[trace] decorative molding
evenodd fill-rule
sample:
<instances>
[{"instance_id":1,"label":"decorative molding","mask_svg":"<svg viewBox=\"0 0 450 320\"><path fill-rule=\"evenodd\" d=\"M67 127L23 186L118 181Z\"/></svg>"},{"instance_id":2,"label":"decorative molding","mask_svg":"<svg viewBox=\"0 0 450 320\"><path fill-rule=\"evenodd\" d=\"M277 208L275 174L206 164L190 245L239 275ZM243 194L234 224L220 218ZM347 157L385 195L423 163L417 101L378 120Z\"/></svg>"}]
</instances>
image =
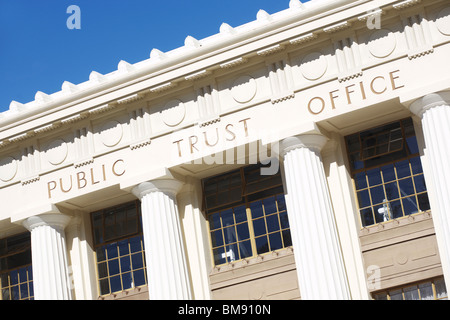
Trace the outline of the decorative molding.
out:
<instances>
[{"instance_id":1,"label":"decorative molding","mask_svg":"<svg viewBox=\"0 0 450 320\"><path fill-rule=\"evenodd\" d=\"M415 5L421 2L421 0L406 0L395 4L393 6L394 9L401 10Z\"/></svg>"},{"instance_id":2,"label":"decorative molding","mask_svg":"<svg viewBox=\"0 0 450 320\"><path fill-rule=\"evenodd\" d=\"M78 168L94 163L94 158L92 157L85 159L74 163L74 168Z\"/></svg>"},{"instance_id":3,"label":"decorative molding","mask_svg":"<svg viewBox=\"0 0 450 320\"><path fill-rule=\"evenodd\" d=\"M190 81L197 80L205 77L211 74L211 72L207 70L203 70L189 75L187 76L185 76L185 80Z\"/></svg>"},{"instance_id":4,"label":"decorative molding","mask_svg":"<svg viewBox=\"0 0 450 320\"><path fill-rule=\"evenodd\" d=\"M289 42L293 45L297 45L309 42L318 37L318 34L312 32L290 40Z\"/></svg>"},{"instance_id":5,"label":"decorative molding","mask_svg":"<svg viewBox=\"0 0 450 320\"><path fill-rule=\"evenodd\" d=\"M284 46L280 44L276 44L276 45L271 46L261 50L257 51L257 55L262 56L267 56L281 51L284 50Z\"/></svg>"},{"instance_id":6,"label":"decorative molding","mask_svg":"<svg viewBox=\"0 0 450 320\"><path fill-rule=\"evenodd\" d=\"M277 97L271 99L272 104L274 104L291 99L295 97L295 93L294 92L290 92L288 93L287 93L280 95Z\"/></svg>"},{"instance_id":7,"label":"decorative molding","mask_svg":"<svg viewBox=\"0 0 450 320\"><path fill-rule=\"evenodd\" d=\"M379 8L377 8L373 10L368 12L367 13L360 16L358 16L358 20L361 21L365 21L373 17L384 15L385 15L386 12L383 10Z\"/></svg>"},{"instance_id":8,"label":"decorative molding","mask_svg":"<svg viewBox=\"0 0 450 320\"><path fill-rule=\"evenodd\" d=\"M22 181L21 179L21 185L24 186L30 184L31 184L40 180L40 176L38 175L31 177L23 179Z\"/></svg>"},{"instance_id":9,"label":"decorative molding","mask_svg":"<svg viewBox=\"0 0 450 320\"><path fill-rule=\"evenodd\" d=\"M424 56L430 54L434 52L434 48L430 47L426 48L421 48L418 50L416 50L408 52L408 59L410 60L418 58L422 56Z\"/></svg>"},{"instance_id":10,"label":"decorative molding","mask_svg":"<svg viewBox=\"0 0 450 320\"><path fill-rule=\"evenodd\" d=\"M131 150L135 150L149 145L151 144L151 139L149 138L146 139L136 143L132 144L129 146Z\"/></svg>"},{"instance_id":11,"label":"decorative molding","mask_svg":"<svg viewBox=\"0 0 450 320\"><path fill-rule=\"evenodd\" d=\"M242 57L236 59L234 59L221 64L220 63L220 68L224 69L228 69L236 66L241 65L247 62L248 60Z\"/></svg>"},{"instance_id":12,"label":"decorative molding","mask_svg":"<svg viewBox=\"0 0 450 320\"><path fill-rule=\"evenodd\" d=\"M332 33L346 29L350 27L351 25L352 24L348 21L345 21L338 23L328 27L323 28L323 31L327 33Z\"/></svg>"},{"instance_id":13,"label":"decorative molding","mask_svg":"<svg viewBox=\"0 0 450 320\"><path fill-rule=\"evenodd\" d=\"M216 123L220 122L221 120L220 116L218 116L218 117L210 119L210 120L203 121L198 123L198 126L201 127L205 127L213 124Z\"/></svg>"},{"instance_id":14,"label":"decorative molding","mask_svg":"<svg viewBox=\"0 0 450 320\"><path fill-rule=\"evenodd\" d=\"M94 108L90 110L89 111L90 114L99 114L110 110L114 108L119 104L115 103L109 103L107 104L101 105Z\"/></svg>"},{"instance_id":15,"label":"decorative molding","mask_svg":"<svg viewBox=\"0 0 450 320\"><path fill-rule=\"evenodd\" d=\"M71 124L86 118L90 115L89 112L84 112L79 114L71 116L62 120L61 121L62 124Z\"/></svg>"},{"instance_id":16,"label":"decorative molding","mask_svg":"<svg viewBox=\"0 0 450 320\"><path fill-rule=\"evenodd\" d=\"M176 83L172 82L168 82L163 84L162 84L155 87L149 89L150 92L153 93L158 93L166 91L176 86Z\"/></svg>"},{"instance_id":17,"label":"decorative molding","mask_svg":"<svg viewBox=\"0 0 450 320\"><path fill-rule=\"evenodd\" d=\"M132 102L137 101L143 98L143 94L139 93L135 93L135 94L130 95L117 100L117 104L123 104Z\"/></svg>"}]
</instances>

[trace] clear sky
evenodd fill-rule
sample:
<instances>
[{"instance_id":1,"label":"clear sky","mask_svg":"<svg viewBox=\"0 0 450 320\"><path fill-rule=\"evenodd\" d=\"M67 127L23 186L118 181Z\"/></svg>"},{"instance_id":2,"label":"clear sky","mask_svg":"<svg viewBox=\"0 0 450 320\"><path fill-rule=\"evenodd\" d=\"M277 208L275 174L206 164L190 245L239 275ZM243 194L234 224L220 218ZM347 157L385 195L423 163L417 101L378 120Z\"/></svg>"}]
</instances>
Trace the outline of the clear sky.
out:
<instances>
[{"instance_id":1,"label":"clear sky","mask_svg":"<svg viewBox=\"0 0 450 320\"><path fill-rule=\"evenodd\" d=\"M152 49L156 48L164 52L183 46L186 36L190 35L197 39L201 39L219 32L220 25L225 22L234 27L255 20L257 12L262 9L271 14L289 8L289 0L172 0L165 1L145 0L0 0L0 112L7 110L12 99L21 103L32 102L37 91L50 94L61 90L61 84L65 81L77 84L87 81L92 70L104 74L117 70L117 63L121 60L133 63L148 59ZM69 29L66 23L73 13L67 13L67 9L71 4L80 7L81 29Z\"/></svg>"}]
</instances>

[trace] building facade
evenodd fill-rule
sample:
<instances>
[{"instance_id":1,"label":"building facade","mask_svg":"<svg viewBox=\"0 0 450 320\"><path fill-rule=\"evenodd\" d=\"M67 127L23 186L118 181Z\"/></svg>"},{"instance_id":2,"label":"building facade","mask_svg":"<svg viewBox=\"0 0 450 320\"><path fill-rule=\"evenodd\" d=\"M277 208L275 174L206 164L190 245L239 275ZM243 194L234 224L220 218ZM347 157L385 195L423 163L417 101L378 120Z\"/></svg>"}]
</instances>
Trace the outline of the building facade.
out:
<instances>
[{"instance_id":1,"label":"building facade","mask_svg":"<svg viewBox=\"0 0 450 320\"><path fill-rule=\"evenodd\" d=\"M444 0L315 0L305 3L292 0L286 10L271 15L260 9L255 21L234 28L224 23L217 34L200 40L187 36L184 46L166 53L153 48L148 59L133 65L121 60L116 71L103 75L93 71L88 81L76 85L64 81L60 92L49 94L37 92L34 101L24 104L12 101L9 110L0 114L0 269L1 299L344 299L447 299L446 283L450 283L450 186L450 143L445 138L450 136L450 5Z\"/></svg>"}]
</instances>

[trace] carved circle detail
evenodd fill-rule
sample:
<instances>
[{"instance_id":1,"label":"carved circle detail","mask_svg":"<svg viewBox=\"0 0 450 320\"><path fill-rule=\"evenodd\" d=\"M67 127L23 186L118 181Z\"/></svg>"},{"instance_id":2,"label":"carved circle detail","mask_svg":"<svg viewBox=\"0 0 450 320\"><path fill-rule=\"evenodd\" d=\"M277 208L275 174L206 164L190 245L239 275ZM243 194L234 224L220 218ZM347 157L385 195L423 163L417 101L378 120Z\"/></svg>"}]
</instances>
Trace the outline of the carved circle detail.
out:
<instances>
[{"instance_id":1,"label":"carved circle detail","mask_svg":"<svg viewBox=\"0 0 450 320\"><path fill-rule=\"evenodd\" d=\"M166 104L164 109L162 112L162 118L164 123L168 126L172 127L176 126L181 123L184 119L185 118L186 110L185 106L183 102L178 100L172 100L167 103Z\"/></svg>"},{"instance_id":2,"label":"carved circle detail","mask_svg":"<svg viewBox=\"0 0 450 320\"><path fill-rule=\"evenodd\" d=\"M450 7L446 7L439 12L437 16L436 23L438 29L441 33L445 35L450 36Z\"/></svg>"},{"instance_id":3,"label":"carved circle detail","mask_svg":"<svg viewBox=\"0 0 450 320\"><path fill-rule=\"evenodd\" d=\"M390 30L386 29L381 29L374 31L371 35L368 43L368 47L371 54L375 57L380 58L384 58L390 55L394 50L396 46L396 41L395 36Z\"/></svg>"},{"instance_id":4,"label":"carved circle detail","mask_svg":"<svg viewBox=\"0 0 450 320\"><path fill-rule=\"evenodd\" d=\"M256 82L254 78L246 75L247 76L241 76L236 79L233 84L231 91L233 97L236 102L241 103L246 103L252 100L255 96L257 91L257 87Z\"/></svg>"},{"instance_id":5,"label":"carved circle detail","mask_svg":"<svg viewBox=\"0 0 450 320\"><path fill-rule=\"evenodd\" d=\"M61 139L57 139L48 144L46 148L46 156L48 161L53 165L58 165L62 163L66 158L68 153L68 149L67 145L65 141Z\"/></svg>"},{"instance_id":6,"label":"carved circle detail","mask_svg":"<svg viewBox=\"0 0 450 320\"><path fill-rule=\"evenodd\" d=\"M123 134L123 130L122 126L120 122L113 120L115 121L109 121L102 126L101 132L101 136L102 142L105 146L110 147L112 147L116 145L121 141Z\"/></svg>"},{"instance_id":7,"label":"carved circle detail","mask_svg":"<svg viewBox=\"0 0 450 320\"><path fill-rule=\"evenodd\" d=\"M311 80L316 80L322 77L325 73L328 67L327 61L323 54L319 52L312 52L304 57L302 61L300 66L300 70L302 74L306 79Z\"/></svg>"},{"instance_id":8,"label":"carved circle detail","mask_svg":"<svg viewBox=\"0 0 450 320\"><path fill-rule=\"evenodd\" d=\"M18 164L17 165L17 160L12 157L6 157L0 160L0 180L4 181L5 182L12 180L15 176L17 172Z\"/></svg>"},{"instance_id":9,"label":"carved circle detail","mask_svg":"<svg viewBox=\"0 0 450 320\"><path fill-rule=\"evenodd\" d=\"M408 256L404 253L401 253L397 255L396 260L398 264L402 265L406 264L408 260Z\"/></svg>"}]
</instances>

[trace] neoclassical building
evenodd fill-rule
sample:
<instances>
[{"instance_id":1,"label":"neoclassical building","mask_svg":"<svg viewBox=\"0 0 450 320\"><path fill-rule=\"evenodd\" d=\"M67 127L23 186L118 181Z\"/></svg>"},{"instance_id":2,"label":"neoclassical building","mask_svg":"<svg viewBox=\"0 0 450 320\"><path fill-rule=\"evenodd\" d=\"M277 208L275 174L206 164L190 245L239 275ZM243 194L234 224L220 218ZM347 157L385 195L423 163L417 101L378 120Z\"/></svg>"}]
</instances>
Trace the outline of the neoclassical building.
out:
<instances>
[{"instance_id":1,"label":"neoclassical building","mask_svg":"<svg viewBox=\"0 0 450 320\"><path fill-rule=\"evenodd\" d=\"M291 0L286 9L272 15L260 9L254 21L235 28L223 22L216 35L200 40L187 35L184 46L168 52L152 49L148 60L133 64L120 61L116 70L108 74L91 73L87 81L79 84L64 82L59 92L48 94L38 91L33 102L23 103L12 101L8 110L0 114L0 299L197 299L447 299L446 283L450 283L450 141L450 3L445 0L315 0L305 3Z\"/></svg>"}]
</instances>

